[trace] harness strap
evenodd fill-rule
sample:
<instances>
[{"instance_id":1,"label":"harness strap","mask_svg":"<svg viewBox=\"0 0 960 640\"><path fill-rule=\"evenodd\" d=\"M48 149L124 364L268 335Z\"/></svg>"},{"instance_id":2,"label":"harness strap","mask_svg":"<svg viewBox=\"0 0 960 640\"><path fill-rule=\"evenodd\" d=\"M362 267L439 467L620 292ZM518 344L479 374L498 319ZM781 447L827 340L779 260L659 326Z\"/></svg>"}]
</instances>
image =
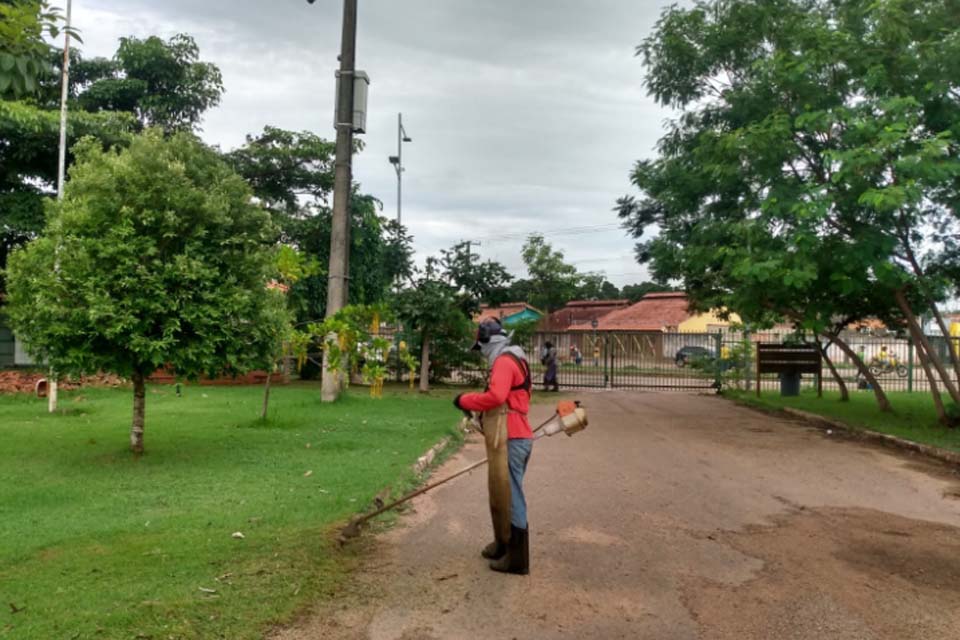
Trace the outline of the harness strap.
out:
<instances>
[{"instance_id":1,"label":"harness strap","mask_svg":"<svg viewBox=\"0 0 960 640\"><path fill-rule=\"evenodd\" d=\"M519 385L511 387L511 391L525 390L529 394L532 388L532 380L529 366L527 362L519 357L515 353L507 352L501 355L509 357L517 363L524 375L524 381Z\"/></svg>"}]
</instances>

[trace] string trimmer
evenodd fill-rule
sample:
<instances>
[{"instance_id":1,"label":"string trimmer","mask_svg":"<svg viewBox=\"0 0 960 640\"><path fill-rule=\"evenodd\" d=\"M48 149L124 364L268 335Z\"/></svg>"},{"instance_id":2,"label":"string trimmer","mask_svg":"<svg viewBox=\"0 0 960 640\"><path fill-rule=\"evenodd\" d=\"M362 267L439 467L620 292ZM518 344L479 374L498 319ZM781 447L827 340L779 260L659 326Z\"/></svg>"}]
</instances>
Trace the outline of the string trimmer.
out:
<instances>
[{"instance_id":1,"label":"string trimmer","mask_svg":"<svg viewBox=\"0 0 960 640\"><path fill-rule=\"evenodd\" d=\"M581 406L579 401L573 402L560 402L555 413L548 419L533 430L535 439L552 436L562 432L570 436L586 428L588 422L585 409ZM426 492L449 482L460 476L486 464L488 460L484 458L442 479L429 484L405 495L400 498L381 507L370 513L356 517L340 531L340 543L360 535L360 526L373 518L399 506ZM474 426L478 424L476 415L470 421Z\"/></svg>"}]
</instances>

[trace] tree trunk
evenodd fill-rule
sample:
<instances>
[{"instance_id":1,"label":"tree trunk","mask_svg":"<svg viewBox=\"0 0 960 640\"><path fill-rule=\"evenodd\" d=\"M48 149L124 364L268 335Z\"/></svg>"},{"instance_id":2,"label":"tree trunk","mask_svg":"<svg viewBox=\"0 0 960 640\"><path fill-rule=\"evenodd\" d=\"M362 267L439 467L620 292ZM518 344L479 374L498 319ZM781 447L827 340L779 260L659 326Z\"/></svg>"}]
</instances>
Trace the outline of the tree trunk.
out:
<instances>
[{"instance_id":1,"label":"tree trunk","mask_svg":"<svg viewBox=\"0 0 960 640\"><path fill-rule=\"evenodd\" d=\"M272 371L268 369L265 383L261 419L265 421L267 418L269 401L270 393L270 387L271 383Z\"/></svg>"},{"instance_id":2,"label":"tree trunk","mask_svg":"<svg viewBox=\"0 0 960 640\"><path fill-rule=\"evenodd\" d=\"M145 393L145 381L144 376L140 371L135 371L132 377L134 388L134 396L132 425L130 437L130 443L132 452L136 454L142 454L144 451L144 443Z\"/></svg>"},{"instance_id":3,"label":"tree trunk","mask_svg":"<svg viewBox=\"0 0 960 640\"><path fill-rule=\"evenodd\" d=\"M958 384L960 384L960 358L953 348L953 342L951 339L944 320L935 302L932 297L924 293L924 297L936 320L944 338L947 342L951 363L957 378ZM905 245L910 264L915 274L922 279L925 275L917 259L909 242L906 240Z\"/></svg>"},{"instance_id":4,"label":"tree trunk","mask_svg":"<svg viewBox=\"0 0 960 640\"><path fill-rule=\"evenodd\" d=\"M822 356L839 387L841 395L841 401L845 402L849 401L849 393L845 382L827 353L829 345L829 342L826 348L821 345L820 348ZM815 334L819 345L819 335Z\"/></svg>"},{"instance_id":5,"label":"tree trunk","mask_svg":"<svg viewBox=\"0 0 960 640\"><path fill-rule=\"evenodd\" d=\"M939 422L945 426L949 426L949 421L936 380L936 377L930 366L929 360L923 348L919 344L916 348L916 352L921 365L924 370L930 384L930 388Z\"/></svg>"},{"instance_id":6,"label":"tree trunk","mask_svg":"<svg viewBox=\"0 0 960 640\"><path fill-rule=\"evenodd\" d=\"M880 410L886 412L893 411L888 399L879 382L863 361L850 347L845 341L834 335L833 341L857 367L861 375L863 375L874 392Z\"/></svg>"},{"instance_id":7,"label":"tree trunk","mask_svg":"<svg viewBox=\"0 0 960 640\"><path fill-rule=\"evenodd\" d=\"M424 393L429 391L430 353L430 338L429 334L425 332L423 335L422 343L421 360L420 377L419 390Z\"/></svg>"},{"instance_id":8,"label":"tree trunk","mask_svg":"<svg viewBox=\"0 0 960 640\"><path fill-rule=\"evenodd\" d=\"M940 376L946 389L954 403L960 406L960 394L936 353L933 352L932 348L909 305L902 289L897 289L894 294L897 303L907 321L910 331L918 345L922 345L929 361Z\"/></svg>"},{"instance_id":9,"label":"tree trunk","mask_svg":"<svg viewBox=\"0 0 960 640\"><path fill-rule=\"evenodd\" d=\"M954 342L950 335L945 322L935 302L930 301L930 307L932 311L948 347L950 358L958 383L960 383L960 359L954 347Z\"/></svg>"},{"instance_id":10,"label":"tree trunk","mask_svg":"<svg viewBox=\"0 0 960 640\"><path fill-rule=\"evenodd\" d=\"M333 371L329 369L329 348L328 344L330 340L336 340L335 334L329 334L325 339L322 357L321 374L321 402L335 402L339 397L341 386L340 371Z\"/></svg>"}]
</instances>

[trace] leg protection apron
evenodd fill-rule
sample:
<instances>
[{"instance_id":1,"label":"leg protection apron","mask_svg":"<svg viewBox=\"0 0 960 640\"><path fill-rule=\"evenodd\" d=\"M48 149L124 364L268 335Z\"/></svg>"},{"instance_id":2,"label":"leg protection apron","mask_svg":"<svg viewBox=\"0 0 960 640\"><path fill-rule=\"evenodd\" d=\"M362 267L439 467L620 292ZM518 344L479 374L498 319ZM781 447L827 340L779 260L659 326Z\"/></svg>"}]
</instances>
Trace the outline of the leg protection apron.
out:
<instances>
[{"instance_id":1,"label":"leg protection apron","mask_svg":"<svg viewBox=\"0 0 960 640\"><path fill-rule=\"evenodd\" d=\"M488 464L488 481L489 501L495 540L505 545L510 541L511 525L511 491L508 452L507 407L502 406L483 414L483 426Z\"/></svg>"}]
</instances>

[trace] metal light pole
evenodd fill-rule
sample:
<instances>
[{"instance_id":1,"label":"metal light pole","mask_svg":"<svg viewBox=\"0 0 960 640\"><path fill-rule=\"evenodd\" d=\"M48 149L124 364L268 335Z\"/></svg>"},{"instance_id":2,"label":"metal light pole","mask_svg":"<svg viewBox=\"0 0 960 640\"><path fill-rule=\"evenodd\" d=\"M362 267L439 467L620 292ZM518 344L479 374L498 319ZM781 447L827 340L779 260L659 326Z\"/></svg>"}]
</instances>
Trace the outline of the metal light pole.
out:
<instances>
[{"instance_id":1,"label":"metal light pole","mask_svg":"<svg viewBox=\"0 0 960 640\"><path fill-rule=\"evenodd\" d=\"M70 33L72 22L72 0L67 0L66 9L66 22L61 83L60 128L59 133L57 195L58 200L63 200L64 191L67 123L67 101L69 93ZM56 411L58 402L58 385L56 372L51 369L48 387L48 410L51 414ZM59 262L58 257L55 261L55 269L59 271Z\"/></svg>"},{"instance_id":2,"label":"metal light pole","mask_svg":"<svg viewBox=\"0 0 960 640\"><path fill-rule=\"evenodd\" d=\"M402 222L402 174L404 170L402 162L402 145L406 142L412 142L412 138L408 136L403 126L402 117L402 113L398 113L397 144L397 155L388 157L389 161L394 167L397 175L397 212L398 234L400 233L400 226Z\"/></svg>"},{"instance_id":3,"label":"metal light pole","mask_svg":"<svg viewBox=\"0 0 960 640\"><path fill-rule=\"evenodd\" d=\"M397 176L397 237L399 241L402 237L402 230L401 226L402 216L402 174L404 170L402 163L402 146L404 142L412 142L412 138L408 136L403 126L402 117L402 113L398 113L397 144L397 155L388 157L389 162L394 166ZM397 358L397 382L402 382L402 373L400 363L400 340L401 326L398 320L394 338L394 347ZM398 275L396 282L397 291L400 291L400 279Z\"/></svg>"}]
</instances>

